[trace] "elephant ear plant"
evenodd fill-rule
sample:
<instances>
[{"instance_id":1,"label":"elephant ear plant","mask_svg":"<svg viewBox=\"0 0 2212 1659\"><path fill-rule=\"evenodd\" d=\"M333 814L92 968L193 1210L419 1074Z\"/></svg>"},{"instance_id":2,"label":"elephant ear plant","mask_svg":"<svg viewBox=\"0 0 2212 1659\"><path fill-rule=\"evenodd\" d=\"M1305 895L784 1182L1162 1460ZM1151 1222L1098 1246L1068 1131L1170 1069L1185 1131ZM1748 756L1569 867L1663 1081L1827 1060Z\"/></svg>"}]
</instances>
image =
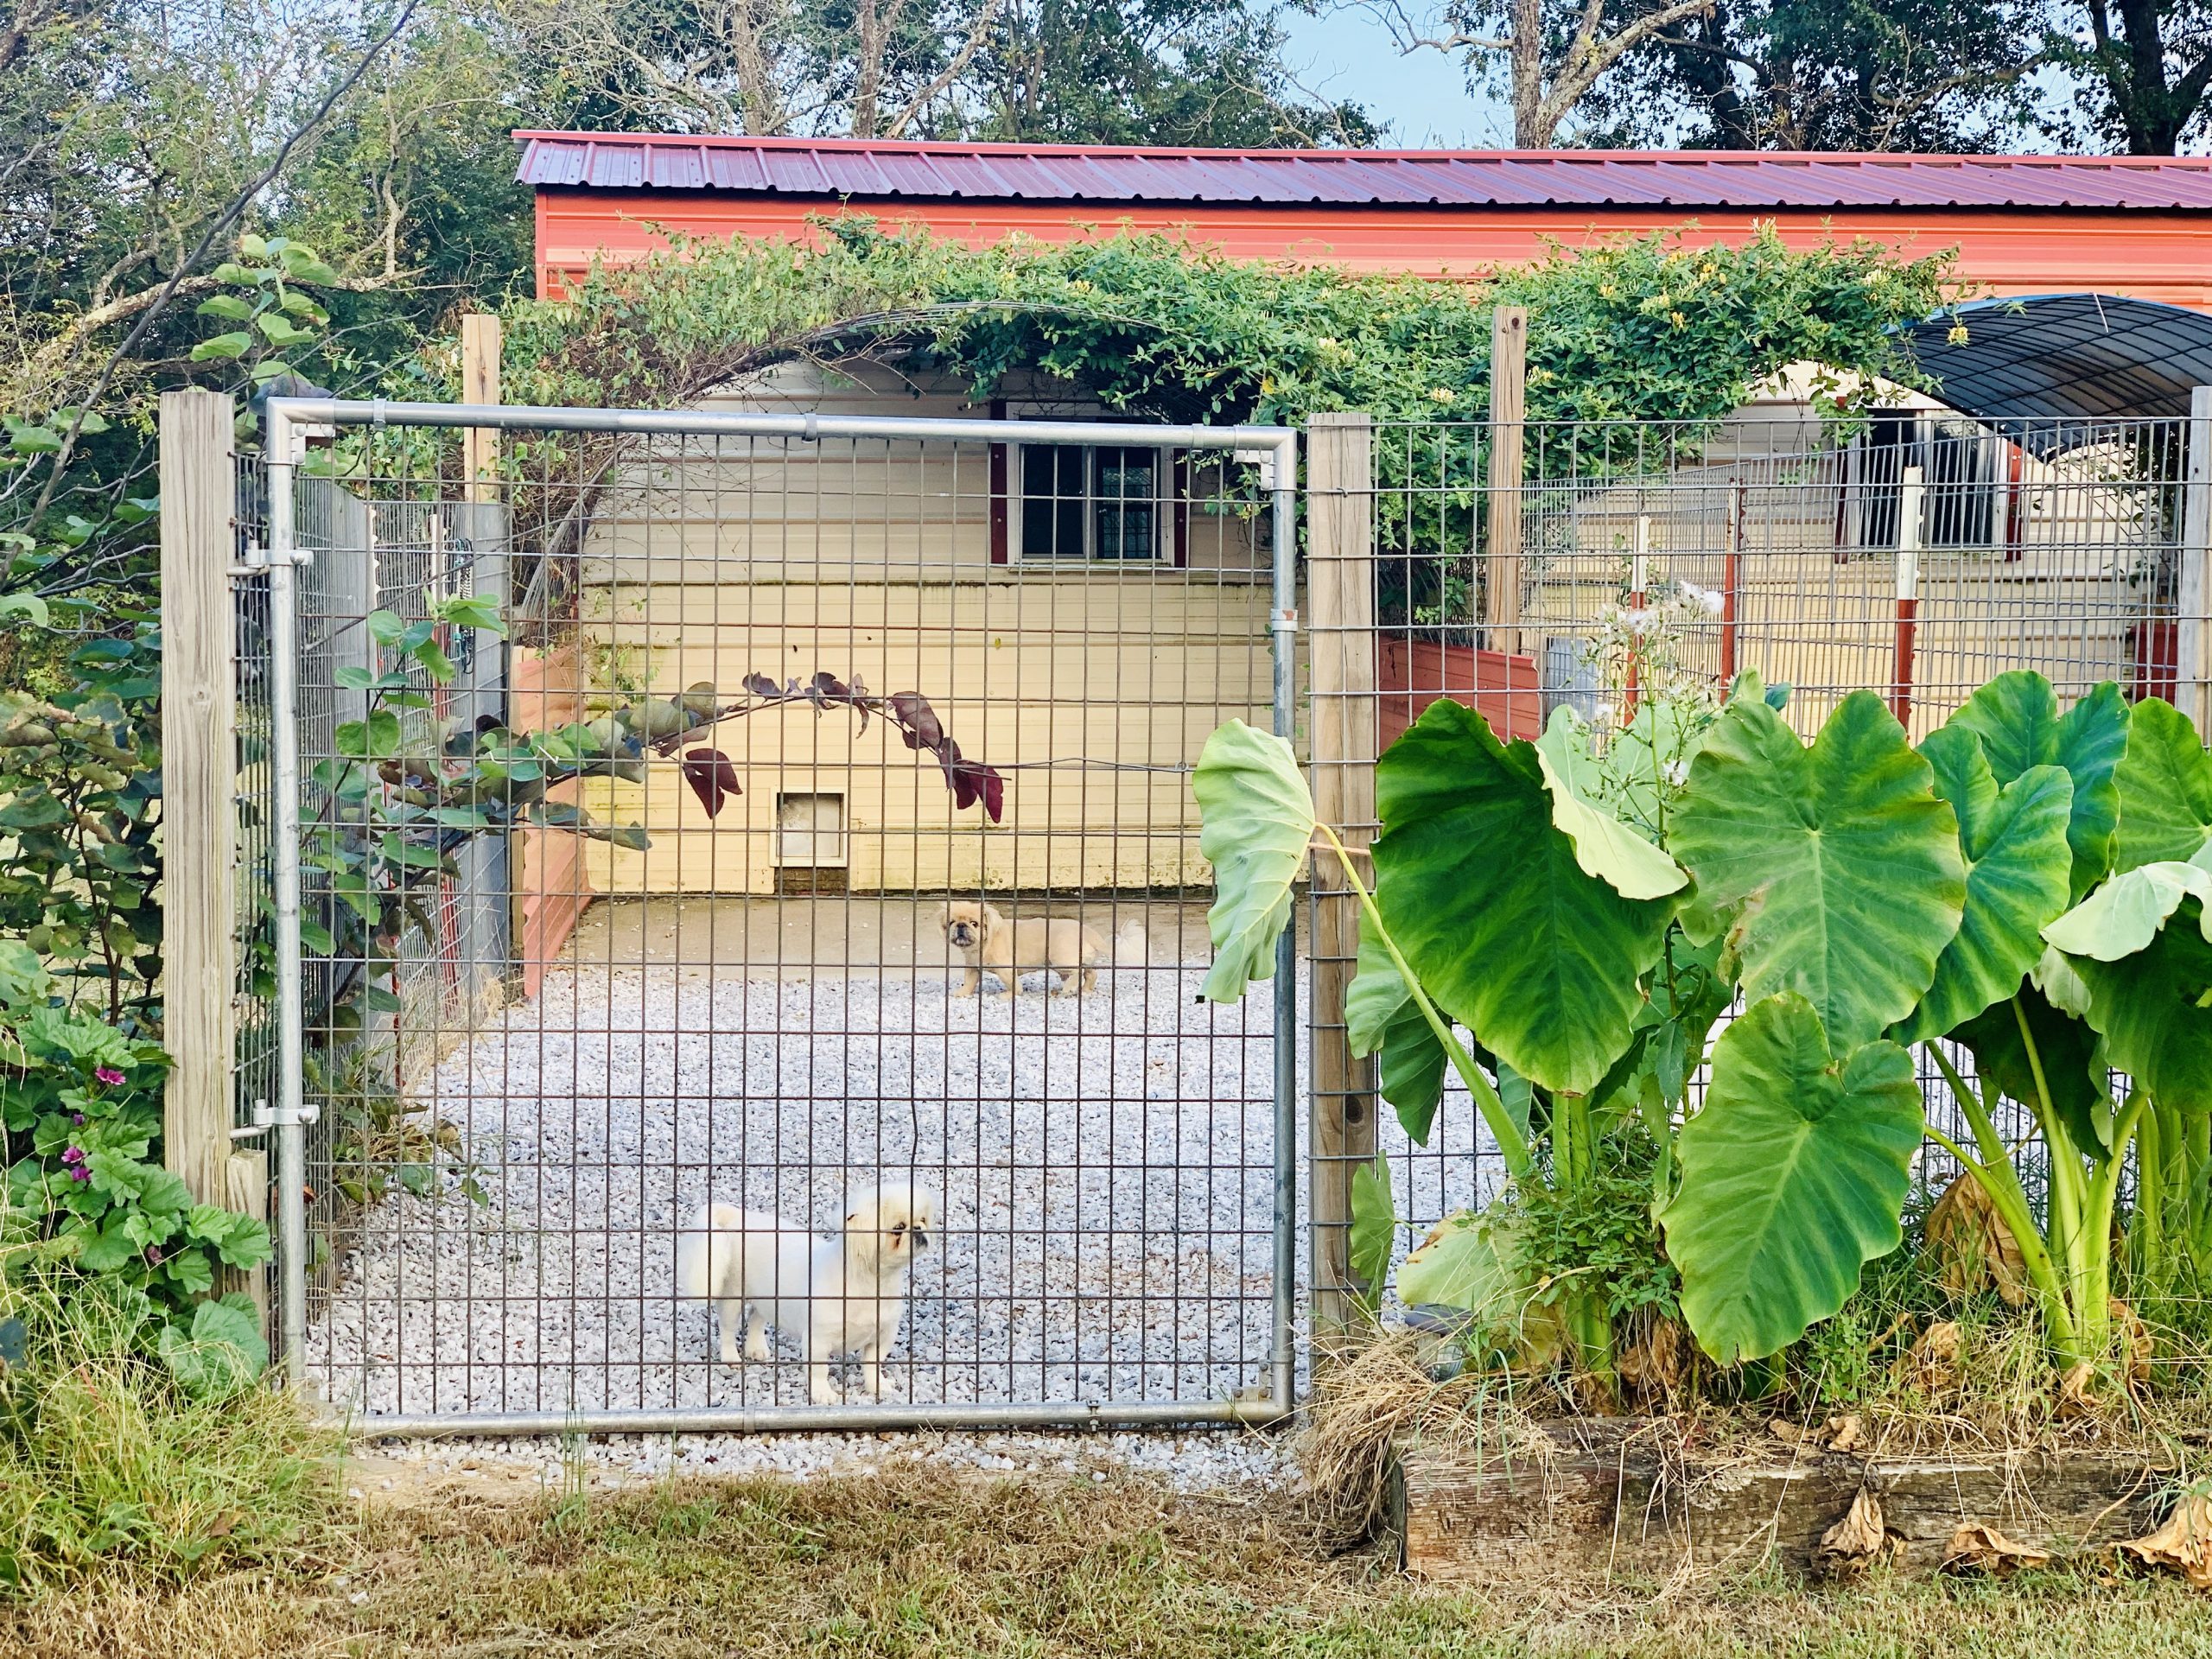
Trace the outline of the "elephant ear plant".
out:
<instances>
[{"instance_id":1,"label":"elephant ear plant","mask_svg":"<svg viewBox=\"0 0 2212 1659\"><path fill-rule=\"evenodd\" d=\"M1195 782L1218 886L1209 995L1228 1001L1267 971L1307 852L1334 858L1363 906L1362 949L1345 1014L1354 1052L1381 1053L1381 1088L1416 1141L1429 1136L1447 1067L1468 1090L1522 1197L1589 1192L1630 1144L1653 1162L1647 1202L1680 1280L1679 1308L1705 1351L1724 1365L1776 1355L1845 1304L1867 1262L1898 1248L1914 1157L1928 1135L1950 1148L2018 1243L2055 1358L2069 1370L2104 1362L2112 1339L2113 1222L2129 1147L2139 1135L2144 1177L2130 1231L2131 1262L2146 1286L2212 1262L2212 762L2177 712L2101 686L2064 713L2039 675L1993 679L1916 749L1878 696L1845 696L1808 744L1783 717L1783 699L1745 676L1719 709L1688 720L1650 702L1600 756L1564 711L1539 743L1501 743L1473 710L1440 701L1379 760L1372 875L1314 815L1287 745L1233 722L1205 746ZM1519 1268L1510 1211L1451 1218L1401 1271L1400 1294L1491 1315L1540 1294L1557 1312L1579 1366L1602 1376L1611 1365L1612 1309L1570 1269L1539 1287ZM1925 1045L1967 1124L1959 1139L1929 1121L1910 1049ZM2005 1096L2027 1107L2037 1134L2013 1145L1997 1128ZM2118 1103L2106 1084L2113 1069L2134 1079ZM1694 1110L1688 1084L1704 1068L1708 1083Z\"/></svg>"}]
</instances>

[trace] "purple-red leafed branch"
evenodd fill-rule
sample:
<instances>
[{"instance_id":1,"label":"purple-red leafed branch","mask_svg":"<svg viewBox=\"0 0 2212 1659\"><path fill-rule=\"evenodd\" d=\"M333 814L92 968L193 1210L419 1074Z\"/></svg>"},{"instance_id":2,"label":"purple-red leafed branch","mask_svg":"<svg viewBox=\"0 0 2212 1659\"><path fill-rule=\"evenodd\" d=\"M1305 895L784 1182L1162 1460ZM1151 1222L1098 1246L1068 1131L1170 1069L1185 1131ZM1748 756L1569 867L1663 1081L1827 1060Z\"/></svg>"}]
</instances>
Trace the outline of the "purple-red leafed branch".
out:
<instances>
[{"instance_id":1,"label":"purple-red leafed branch","mask_svg":"<svg viewBox=\"0 0 2212 1659\"><path fill-rule=\"evenodd\" d=\"M714 709L691 726L656 740L652 747L664 754L674 753L696 734L721 721L741 717L767 708L802 702L810 704L818 715L840 708L855 711L863 734L872 715L895 728L909 751L928 753L937 760L959 810L980 803L992 823L1002 821L1005 778L990 766L964 756L926 699L918 692L903 691L881 698L870 694L856 677L850 684L823 671L804 683L795 678L782 683L759 671L747 675L742 682L747 698ZM736 765L720 749L706 748L685 752L683 774L710 816L717 814L725 802L741 793Z\"/></svg>"}]
</instances>

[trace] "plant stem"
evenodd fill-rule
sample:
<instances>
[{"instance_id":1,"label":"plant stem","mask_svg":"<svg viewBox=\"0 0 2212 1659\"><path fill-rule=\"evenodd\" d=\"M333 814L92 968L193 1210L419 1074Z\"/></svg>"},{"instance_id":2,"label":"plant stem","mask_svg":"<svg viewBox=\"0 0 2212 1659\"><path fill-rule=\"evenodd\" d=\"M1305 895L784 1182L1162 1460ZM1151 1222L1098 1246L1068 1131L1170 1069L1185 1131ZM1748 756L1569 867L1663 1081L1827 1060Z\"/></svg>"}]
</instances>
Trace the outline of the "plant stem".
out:
<instances>
[{"instance_id":1,"label":"plant stem","mask_svg":"<svg viewBox=\"0 0 2212 1659\"><path fill-rule=\"evenodd\" d=\"M2164 1201L2168 1177L2165 1114L2154 1107L2144 1114L2138 1125L2137 1145L2138 1179L2134 1211L2129 1234L2133 1270L2145 1284L2166 1288L2171 1281L2164 1236Z\"/></svg>"},{"instance_id":2,"label":"plant stem","mask_svg":"<svg viewBox=\"0 0 2212 1659\"><path fill-rule=\"evenodd\" d=\"M2146 1102L2140 1090L2135 1090L2114 1121L2110 1151L2089 1180L2084 1210L2085 1302L2078 1323L2088 1358L2104 1358L2111 1339L2111 1231L2118 1185L2128 1145L2143 1117Z\"/></svg>"},{"instance_id":3,"label":"plant stem","mask_svg":"<svg viewBox=\"0 0 2212 1659\"><path fill-rule=\"evenodd\" d=\"M1351 853L1327 825L1316 823L1316 829L1334 850L1351 887L1412 997L1475 1103L1497 1142L1510 1173L1517 1181L1534 1178L1534 1158L1528 1141L1505 1109L1494 1088L1452 1034L1449 1026L1433 1005L1387 929L1373 897L1355 868Z\"/></svg>"},{"instance_id":4,"label":"plant stem","mask_svg":"<svg viewBox=\"0 0 2212 1659\"><path fill-rule=\"evenodd\" d=\"M2037 1226L2032 1210L2007 1150L1986 1106L1935 1043L1924 1046L1943 1072L1959 1105L1967 1117L1982 1155L1978 1160L1930 1122L1923 1126L1927 1135L1945 1147L1980 1185L2014 1238L2051 1336L2052 1347L2069 1363L2077 1357L2077 1334L2068 1280L2055 1262L2044 1236Z\"/></svg>"}]
</instances>

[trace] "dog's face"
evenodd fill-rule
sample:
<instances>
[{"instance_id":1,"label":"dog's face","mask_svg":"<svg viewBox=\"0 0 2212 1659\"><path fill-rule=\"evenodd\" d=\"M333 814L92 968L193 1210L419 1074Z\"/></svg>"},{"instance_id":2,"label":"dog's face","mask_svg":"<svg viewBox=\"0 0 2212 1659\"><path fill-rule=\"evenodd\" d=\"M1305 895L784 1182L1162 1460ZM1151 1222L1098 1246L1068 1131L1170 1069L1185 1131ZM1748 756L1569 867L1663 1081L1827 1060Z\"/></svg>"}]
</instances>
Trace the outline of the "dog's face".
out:
<instances>
[{"instance_id":1,"label":"dog's face","mask_svg":"<svg viewBox=\"0 0 2212 1659\"><path fill-rule=\"evenodd\" d=\"M966 951L979 950L988 931L990 911L988 906L979 903L954 902L946 904L944 910L943 925L948 944L955 950Z\"/></svg>"},{"instance_id":2,"label":"dog's face","mask_svg":"<svg viewBox=\"0 0 2212 1659\"><path fill-rule=\"evenodd\" d=\"M871 1260L878 1272L899 1271L909 1267L916 1253L927 1246L938 1217L934 1196L908 1183L890 1181L856 1197L845 1218L844 1229L848 1250Z\"/></svg>"}]
</instances>

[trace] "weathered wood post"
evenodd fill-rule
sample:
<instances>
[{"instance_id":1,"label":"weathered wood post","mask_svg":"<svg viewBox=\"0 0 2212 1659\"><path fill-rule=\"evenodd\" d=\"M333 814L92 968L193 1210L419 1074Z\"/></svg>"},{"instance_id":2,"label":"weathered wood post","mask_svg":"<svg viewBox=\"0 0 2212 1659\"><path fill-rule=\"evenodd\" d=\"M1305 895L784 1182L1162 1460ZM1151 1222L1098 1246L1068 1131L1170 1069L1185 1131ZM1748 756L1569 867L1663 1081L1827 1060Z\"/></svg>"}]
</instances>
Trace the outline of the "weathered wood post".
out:
<instances>
[{"instance_id":1,"label":"weathered wood post","mask_svg":"<svg viewBox=\"0 0 2212 1659\"><path fill-rule=\"evenodd\" d=\"M1375 569L1372 533L1374 478L1372 417L1362 412L1313 416L1308 428L1307 634L1311 656L1310 770L1318 816L1353 848L1368 846L1376 830L1374 769L1378 731ZM1344 1324L1348 1291L1356 1288L1349 1262L1350 1194L1352 1173L1375 1157L1376 1069L1373 1060L1352 1058L1344 1032L1344 1001L1357 956L1360 907L1333 858L1316 857L1313 868L1311 1141L1313 1275L1316 1331Z\"/></svg>"},{"instance_id":2,"label":"weathered wood post","mask_svg":"<svg viewBox=\"0 0 2212 1659\"><path fill-rule=\"evenodd\" d=\"M1487 647L1510 655L1523 654L1520 632L1523 587L1522 490L1524 452L1528 315L1524 307L1498 307L1494 310L1490 409L1486 550L1483 599Z\"/></svg>"},{"instance_id":3,"label":"weathered wood post","mask_svg":"<svg viewBox=\"0 0 2212 1659\"><path fill-rule=\"evenodd\" d=\"M2186 440L2186 483L2177 560L2175 704L2205 734L2212 709L2212 697L2208 697L2208 678L2212 678L2212 663L2208 663L2208 601L2212 601L2212 586L2207 583L2206 562L2212 557L2212 385L2193 388Z\"/></svg>"},{"instance_id":4,"label":"weathered wood post","mask_svg":"<svg viewBox=\"0 0 2212 1659\"><path fill-rule=\"evenodd\" d=\"M237 556L233 410L230 397L201 389L163 392L158 410L163 798L160 827L162 864L164 1039L172 1062L163 1096L163 1163L186 1183L195 1200L267 1217L267 1154L232 1152L239 902L237 832L238 762L234 613L229 572ZM257 1269L239 1281L265 1307L265 1274Z\"/></svg>"},{"instance_id":5,"label":"weathered wood post","mask_svg":"<svg viewBox=\"0 0 2212 1659\"><path fill-rule=\"evenodd\" d=\"M471 1022L504 1001L503 987L518 963L523 922L522 868L524 837L509 830L496 841L472 844L459 859L465 899L458 946L466 991L466 1018ZM455 536L467 547L468 590L492 601L503 616L511 609L511 531L499 471L502 434L497 427L463 429L463 505L454 515ZM473 633L455 642L457 676L451 690L454 715L469 721L485 715L508 722L512 666L506 640ZM462 400L471 405L500 404L503 336L499 316L472 313L461 318Z\"/></svg>"}]
</instances>

